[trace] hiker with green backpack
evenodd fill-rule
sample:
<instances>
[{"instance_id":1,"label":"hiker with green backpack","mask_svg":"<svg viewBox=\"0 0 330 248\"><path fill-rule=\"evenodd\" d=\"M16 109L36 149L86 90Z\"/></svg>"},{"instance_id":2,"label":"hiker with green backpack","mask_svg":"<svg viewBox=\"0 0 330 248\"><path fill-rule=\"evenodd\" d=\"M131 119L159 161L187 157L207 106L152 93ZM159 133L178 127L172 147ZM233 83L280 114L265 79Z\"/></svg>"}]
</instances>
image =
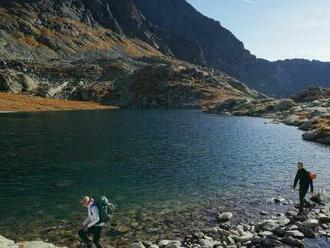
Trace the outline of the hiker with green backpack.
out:
<instances>
[{"instance_id":1,"label":"hiker with green backpack","mask_svg":"<svg viewBox=\"0 0 330 248\"><path fill-rule=\"evenodd\" d=\"M90 196L86 196L82 199L81 204L88 209L88 216L83 223L81 228L78 233L80 238L84 244L87 248L92 247L92 243L98 248L103 248L100 244L100 240L102 228L104 225L110 218L114 211L114 207L105 196L101 196L94 199L89 197ZM89 234L93 236L93 242L88 238Z\"/></svg>"}]
</instances>

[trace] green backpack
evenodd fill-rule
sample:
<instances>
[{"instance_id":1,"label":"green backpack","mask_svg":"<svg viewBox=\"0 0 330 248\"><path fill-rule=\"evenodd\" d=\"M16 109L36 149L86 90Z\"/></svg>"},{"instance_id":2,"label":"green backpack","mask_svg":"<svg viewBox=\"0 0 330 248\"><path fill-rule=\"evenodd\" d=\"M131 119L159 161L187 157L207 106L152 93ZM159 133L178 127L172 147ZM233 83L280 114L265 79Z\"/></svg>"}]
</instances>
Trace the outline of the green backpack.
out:
<instances>
[{"instance_id":1,"label":"green backpack","mask_svg":"<svg viewBox=\"0 0 330 248\"><path fill-rule=\"evenodd\" d=\"M96 205L99 211L100 219L99 223L103 223L108 222L114 213L115 209L115 206L111 203L109 201L107 197L103 196L99 196L94 198L95 205Z\"/></svg>"}]
</instances>

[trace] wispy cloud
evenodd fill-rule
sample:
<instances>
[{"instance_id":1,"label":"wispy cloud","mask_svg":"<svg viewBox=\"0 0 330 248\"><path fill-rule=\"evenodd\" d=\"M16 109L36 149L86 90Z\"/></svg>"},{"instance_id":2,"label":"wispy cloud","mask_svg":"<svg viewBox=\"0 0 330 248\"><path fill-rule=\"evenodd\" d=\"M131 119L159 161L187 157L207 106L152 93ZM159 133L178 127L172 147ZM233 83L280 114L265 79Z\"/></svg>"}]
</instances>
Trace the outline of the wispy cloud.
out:
<instances>
[{"instance_id":1,"label":"wispy cloud","mask_svg":"<svg viewBox=\"0 0 330 248\"><path fill-rule=\"evenodd\" d=\"M244 2L251 4L255 4L257 2L253 0L241 0Z\"/></svg>"}]
</instances>

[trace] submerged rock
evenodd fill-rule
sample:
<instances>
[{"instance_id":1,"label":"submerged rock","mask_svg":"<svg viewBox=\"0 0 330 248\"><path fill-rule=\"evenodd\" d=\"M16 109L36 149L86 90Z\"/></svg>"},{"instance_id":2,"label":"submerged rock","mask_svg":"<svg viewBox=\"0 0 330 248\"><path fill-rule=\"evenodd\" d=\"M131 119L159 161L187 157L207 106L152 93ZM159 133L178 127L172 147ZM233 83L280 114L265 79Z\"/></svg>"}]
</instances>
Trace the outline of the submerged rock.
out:
<instances>
[{"instance_id":1,"label":"submerged rock","mask_svg":"<svg viewBox=\"0 0 330 248\"><path fill-rule=\"evenodd\" d=\"M226 212L222 213L218 215L218 219L222 222L224 222L228 221L232 219L233 215L231 212Z\"/></svg>"}]
</instances>

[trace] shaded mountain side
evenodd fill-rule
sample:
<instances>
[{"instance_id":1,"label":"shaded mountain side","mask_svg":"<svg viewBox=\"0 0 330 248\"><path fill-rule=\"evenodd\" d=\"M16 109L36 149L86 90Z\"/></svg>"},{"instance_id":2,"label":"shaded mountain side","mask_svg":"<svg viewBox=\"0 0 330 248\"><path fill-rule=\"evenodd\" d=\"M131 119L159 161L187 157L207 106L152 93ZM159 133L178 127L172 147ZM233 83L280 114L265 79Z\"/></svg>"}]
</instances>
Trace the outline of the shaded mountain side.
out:
<instances>
[{"instance_id":1,"label":"shaded mountain side","mask_svg":"<svg viewBox=\"0 0 330 248\"><path fill-rule=\"evenodd\" d=\"M50 63L32 62L3 61L0 67L0 91L28 94L45 97L76 100L87 100L112 105L142 108L182 108L211 106L217 102L230 98L258 98L263 96L249 88L237 80L215 70L201 67L184 62L165 58L131 58L124 57L115 59L105 58L71 61L54 61Z\"/></svg>"},{"instance_id":2,"label":"shaded mountain side","mask_svg":"<svg viewBox=\"0 0 330 248\"><path fill-rule=\"evenodd\" d=\"M279 97L287 96L302 89L314 84L326 86L330 86L330 63L324 63L316 61L296 60L292 60L273 62L257 58L244 48L243 43L238 40L231 32L223 27L220 23L209 18L203 15L196 10L185 0L134 0L137 7L143 14L149 22L152 22L161 32L153 31L160 37L165 40L173 53L180 58L195 63L200 63L217 68L246 83L251 87L272 96ZM186 42L187 46L181 45ZM187 49L180 49L184 47Z\"/></svg>"},{"instance_id":3,"label":"shaded mountain side","mask_svg":"<svg viewBox=\"0 0 330 248\"><path fill-rule=\"evenodd\" d=\"M251 98L262 97L262 95L250 89L239 81L219 71L181 61L169 56L169 50L161 52L156 45L157 39L155 34L148 30L153 28L140 13L131 1L112 1L104 0L92 1L88 0L32 1L22 1L1 2L0 15L0 91L28 94L32 95L65 99L88 100L114 105L134 107L196 107L213 105L216 101L234 97L240 98L244 97Z\"/></svg>"}]
</instances>

